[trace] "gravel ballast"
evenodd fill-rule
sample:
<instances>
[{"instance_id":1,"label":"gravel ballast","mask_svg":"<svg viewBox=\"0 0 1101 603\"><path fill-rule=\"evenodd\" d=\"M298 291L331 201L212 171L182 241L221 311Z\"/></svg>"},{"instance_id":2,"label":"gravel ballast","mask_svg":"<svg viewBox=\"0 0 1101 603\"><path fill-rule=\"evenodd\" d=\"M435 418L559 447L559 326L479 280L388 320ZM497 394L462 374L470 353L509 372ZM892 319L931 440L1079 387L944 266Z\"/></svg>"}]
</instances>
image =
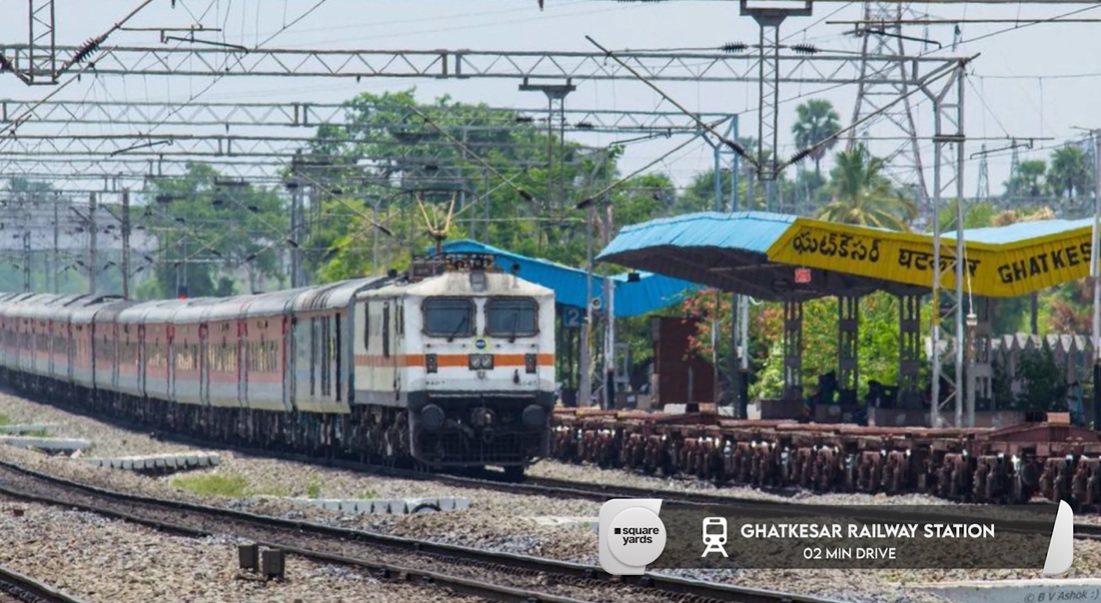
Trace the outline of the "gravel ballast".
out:
<instances>
[{"instance_id":1,"label":"gravel ballast","mask_svg":"<svg viewBox=\"0 0 1101 603\"><path fill-rule=\"evenodd\" d=\"M243 497L203 496L174 486L180 476L150 478L123 471L92 467L76 459L52 457L8 446L0 446L0 458L50 473L117 490L224 506L284 517L293 517L403 536L523 554L597 564L596 532L584 525L552 526L536 524L536 517L597 517L601 504L582 500L565 500L453 487L431 482L378 477L294 462L248 457L224 450L210 450L221 455L220 467L189 472L185 476L222 476L247 482ZM908 585L943 581L1035 577L1012 572L919 570L744 570L716 573L684 570L675 575L851 601L929 603L944 600L914 592ZM196 451L185 446L118 429L111 425L6 394L0 394L0 412L16 423L52 424L50 437L89 438L94 446L84 454L89 457L121 456ZM746 487L714 488L688 482L638 476L621 471L543 462L532 468L529 474L585 482L629 485L673 490L706 489L720 495L806 503L845 504L945 504L944 500L918 495L893 497L847 494L777 496ZM323 498L406 498L452 496L466 497L471 502L469 510L399 516L347 515L281 500L278 496L312 497ZM1101 567L1101 544L1079 541L1071 577L1086 577L1086 568ZM205 578L193 571L191 581L200 582ZM225 555L234 556L236 550L227 544ZM235 558L220 565L234 569Z\"/></svg>"},{"instance_id":2,"label":"gravel ballast","mask_svg":"<svg viewBox=\"0 0 1101 603\"><path fill-rule=\"evenodd\" d=\"M0 501L0 533L4 534L5 545L0 552L0 563L85 600L117 603L163 601L224 603L230 601L375 601L389 603L418 603L451 599L447 591L403 584L382 582L364 572L340 566L319 564L291 555L285 559L285 580L265 581L239 578L236 541L219 537L199 539L170 536L146 528L85 513L11 501ZM14 508L24 509L24 515L17 517L10 511Z\"/></svg>"}]
</instances>

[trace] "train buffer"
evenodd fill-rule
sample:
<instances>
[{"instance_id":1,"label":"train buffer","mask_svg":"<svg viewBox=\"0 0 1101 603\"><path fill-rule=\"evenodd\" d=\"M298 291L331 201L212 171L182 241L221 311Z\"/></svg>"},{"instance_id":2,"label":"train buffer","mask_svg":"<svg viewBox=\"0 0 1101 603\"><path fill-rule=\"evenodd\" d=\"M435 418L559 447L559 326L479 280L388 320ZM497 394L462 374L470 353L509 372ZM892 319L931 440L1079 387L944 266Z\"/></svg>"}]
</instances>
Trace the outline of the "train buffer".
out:
<instances>
[{"instance_id":1,"label":"train buffer","mask_svg":"<svg viewBox=\"0 0 1101 603\"><path fill-rule=\"evenodd\" d=\"M1057 603L1061 601L1090 601L1101 598L1101 579L1037 579L951 582L916 585L915 589L937 595L945 599L959 603L998 603L1002 602Z\"/></svg>"},{"instance_id":2,"label":"train buffer","mask_svg":"<svg viewBox=\"0 0 1101 603\"><path fill-rule=\"evenodd\" d=\"M201 453L189 452L154 455L117 457L107 458L84 458L83 461L94 466L108 468L126 470L142 473L164 474L188 470L203 469L218 466L220 462L220 456L215 453Z\"/></svg>"},{"instance_id":3,"label":"train buffer","mask_svg":"<svg viewBox=\"0 0 1101 603\"><path fill-rule=\"evenodd\" d=\"M0 436L0 443L21 448L36 449L51 453L71 453L90 449L92 444L89 440L79 439L15 436Z\"/></svg>"}]
</instances>

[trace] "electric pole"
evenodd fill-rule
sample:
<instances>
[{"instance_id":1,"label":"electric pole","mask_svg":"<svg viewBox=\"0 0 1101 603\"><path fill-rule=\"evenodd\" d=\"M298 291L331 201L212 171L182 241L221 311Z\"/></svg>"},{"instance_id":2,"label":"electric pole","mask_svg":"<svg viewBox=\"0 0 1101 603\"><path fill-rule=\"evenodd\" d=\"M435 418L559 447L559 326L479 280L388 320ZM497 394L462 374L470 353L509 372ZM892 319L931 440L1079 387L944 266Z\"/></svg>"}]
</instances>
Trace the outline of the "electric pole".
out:
<instances>
[{"instance_id":1,"label":"electric pole","mask_svg":"<svg viewBox=\"0 0 1101 603\"><path fill-rule=\"evenodd\" d=\"M60 201L60 196L55 192L53 207L53 238L52 261L52 267L53 293L58 294L60 289L59 284L61 268L60 263L60 251L59 247L60 221L59 211Z\"/></svg>"},{"instance_id":2,"label":"electric pole","mask_svg":"<svg viewBox=\"0 0 1101 603\"><path fill-rule=\"evenodd\" d=\"M1093 224L1091 242L1091 275L1093 287L1092 348L1094 358L1093 369L1093 417L1094 425L1098 425L1101 420L1101 390L1098 386L1101 381L1101 266L1099 266L1099 237L1101 237L1101 137L1095 129L1092 133L1094 143L1095 173L1095 191Z\"/></svg>"},{"instance_id":3,"label":"electric pole","mask_svg":"<svg viewBox=\"0 0 1101 603\"><path fill-rule=\"evenodd\" d=\"M122 191L122 205L121 232L122 246L121 253L122 293L123 299L130 300L130 275L129 271L130 261L130 193L128 187Z\"/></svg>"},{"instance_id":4,"label":"electric pole","mask_svg":"<svg viewBox=\"0 0 1101 603\"><path fill-rule=\"evenodd\" d=\"M89 294L94 296L96 292L96 286L97 228L96 216L97 204L96 193L90 193L89 202L90 206L89 215L89 250L88 255L89 261L88 265L89 281Z\"/></svg>"}]
</instances>

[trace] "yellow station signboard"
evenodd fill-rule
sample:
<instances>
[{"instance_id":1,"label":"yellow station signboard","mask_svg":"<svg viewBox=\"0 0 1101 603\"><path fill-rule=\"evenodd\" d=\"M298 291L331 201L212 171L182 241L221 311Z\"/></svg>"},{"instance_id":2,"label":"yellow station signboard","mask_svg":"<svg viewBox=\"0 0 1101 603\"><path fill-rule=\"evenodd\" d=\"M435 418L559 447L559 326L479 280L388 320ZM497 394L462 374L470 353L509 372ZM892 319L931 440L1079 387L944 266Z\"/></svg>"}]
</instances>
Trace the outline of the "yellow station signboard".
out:
<instances>
[{"instance_id":1,"label":"yellow station signboard","mask_svg":"<svg viewBox=\"0 0 1101 603\"><path fill-rule=\"evenodd\" d=\"M887 231L799 218L767 251L769 261L863 276L894 282L932 288L934 253L933 236ZM992 297L1016 297L1089 276L1091 245L1091 228L1087 227L1009 244L964 243L965 289L976 295ZM942 239L940 265L942 273L941 285L946 288L955 288L955 240Z\"/></svg>"}]
</instances>

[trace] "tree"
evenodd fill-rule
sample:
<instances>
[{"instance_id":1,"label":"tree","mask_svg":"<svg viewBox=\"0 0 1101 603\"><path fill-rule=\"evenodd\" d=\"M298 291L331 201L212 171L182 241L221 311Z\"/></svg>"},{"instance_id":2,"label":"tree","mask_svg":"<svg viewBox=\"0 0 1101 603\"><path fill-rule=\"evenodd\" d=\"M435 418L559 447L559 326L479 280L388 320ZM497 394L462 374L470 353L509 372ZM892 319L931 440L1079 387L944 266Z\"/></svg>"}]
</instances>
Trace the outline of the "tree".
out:
<instances>
[{"instance_id":1,"label":"tree","mask_svg":"<svg viewBox=\"0 0 1101 603\"><path fill-rule=\"evenodd\" d=\"M796 145L801 148L808 148L830 138L841 130L840 117L833 107L830 101L823 99L811 99L797 106L797 120L792 129ZM815 160L815 173L820 179L821 175L820 163L828 151L838 143L836 138L827 143L814 149L809 155Z\"/></svg>"},{"instance_id":2,"label":"tree","mask_svg":"<svg viewBox=\"0 0 1101 603\"><path fill-rule=\"evenodd\" d=\"M1040 197L1045 186L1044 177L1048 166L1044 160L1026 160L1019 163L1018 173L1012 176L1006 183L1006 196L1011 198L1022 197L1028 197L1033 198Z\"/></svg>"},{"instance_id":3,"label":"tree","mask_svg":"<svg viewBox=\"0 0 1101 603\"><path fill-rule=\"evenodd\" d=\"M1051 157L1051 166L1047 176L1047 183L1054 195L1068 199L1072 199L1088 195L1092 188L1092 172L1087 155L1080 146L1068 146L1054 150Z\"/></svg>"},{"instance_id":4,"label":"tree","mask_svg":"<svg viewBox=\"0 0 1101 603\"><path fill-rule=\"evenodd\" d=\"M860 327L858 339L859 397L867 392L867 380L876 380L884 384L897 382L899 335L899 310L897 297L887 293L879 292L860 298ZM750 386L751 397L761 399L779 398L782 394L783 376L782 339L783 335L783 307L777 303L762 303L750 307L750 345L749 356L755 380ZM836 297L810 301L804 305L803 328L803 381L809 394L817 382L817 376L837 369L837 330L838 310ZM687 297L682 307L688 316L700 319L696 333L689 341L690 352L710 361L718 360L723 368L730 357L731 344L729 334L731 329L730 296L707 288ZM717 351L712 346L713 318L719 330ZM922 311L922 323L928 324L931 317L925 306Z\"/></svg>"},{"instance_id":5,"label":"tree","mask_svg":"<svg viewBox=\"0 0 1101 603\"><path fill-rule=\"evenodd\" d=\"M433 242L426 221L442 227L451 204L455 203L447 238L476 235L478 240L517 252L577 266L585 261L586 228L583 214L573 209L575 204L616 180L616 162L623 148L587 149L576 143L553 144L553 160L549 162L547 132L538 124L526 122L519 114L486 111L442 97L430 103L417 102L414 89L395 93L359 95L346 103L350 119L345 127L322 126L304 159L331 166L311 173L312 182L332 191L321 202L331 208L328 221L315 228L310 247L319 250L311 267L327 278L370 270L380 263L374 256L375 247L393 268L403 268L412 252L420 254ZM644 177L613 190L607 200L634 205L640 197L628 191L655 185ZM661 201L649 209L668 208L673 202L671 185ZM373 215L384 218L389 235L379 236Z\"/></svg>"},{"instance_id":6,"label":"tree","mask_svg":"<svg viewBox=\"0 0 1101 603\"><path fill-rule=\"evenodd\" d=\"M237 268L245 270L250 291L256 291L259 277L280 278L279 250L284 249L288 226L283 200L273 192L222 178L218 172L207 164L190 164L184 176L153 180L145 199L134 211L135 221L157 236L162 249L155 268L156 283L141 290L142 295L153 298L176 297L178 276L186 275L189 297L231 295L236 289Z\"/></svg>"},{"instance_id":7,"label":"tree","mask_svg":"<svg viewBox=\"0 0 1101 603\"><path fill-rule=\"evenodd\" d=\"M881 158L868 156L864 146L860 145L852 150L838 153L836 166L831 173L833 193L832 200L818 212L818 218L826 221L899 230L909 230L909 223L917 214L916 206L893 190L891 182L882 174L885 164Z\"/></svg>"},{"instance_id":8,"label":"tree","mask_svg":"<svg viewBox=\"0 0 1101 603\"><path fill-rule=\"evenodd\" d=\"M1023 382L1024 387L1017 401L1019 410L1067 411L1066 397L1068 388L1064 374L1056 363L1052 350L1045 338L1039 350L1031 349L1022 354L1017 366L1016 377Z\"/></svg>"}]
</instances>

